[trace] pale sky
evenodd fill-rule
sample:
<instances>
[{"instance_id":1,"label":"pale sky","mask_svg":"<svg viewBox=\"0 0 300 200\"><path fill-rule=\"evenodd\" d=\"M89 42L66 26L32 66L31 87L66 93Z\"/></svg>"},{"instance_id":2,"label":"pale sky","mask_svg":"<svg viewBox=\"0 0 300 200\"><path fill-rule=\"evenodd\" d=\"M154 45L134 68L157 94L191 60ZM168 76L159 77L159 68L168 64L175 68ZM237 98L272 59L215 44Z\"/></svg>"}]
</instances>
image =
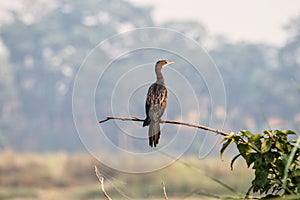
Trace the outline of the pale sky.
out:
<instances>
[{"instance_id":1,"label":"pale sky","mask_svg":"<svg viewBox=\"0 0 300 200\"><path fill-rule=\"evenodd\" d=\"M300 0L228 0L224 1L216 0L135 0L128 0L138 5L150 5L154 6L153 17L156 23L161 23L170 20L185 20L190 19L200 21L207 29L210 35L215 35L220 34L224 35L229 39L233 41L237 41L262 42L278 46L282 45L286 41L288 34L283 30L283 26L287 24L292 17L300 16Z\"/></svg>"}]
</instances>

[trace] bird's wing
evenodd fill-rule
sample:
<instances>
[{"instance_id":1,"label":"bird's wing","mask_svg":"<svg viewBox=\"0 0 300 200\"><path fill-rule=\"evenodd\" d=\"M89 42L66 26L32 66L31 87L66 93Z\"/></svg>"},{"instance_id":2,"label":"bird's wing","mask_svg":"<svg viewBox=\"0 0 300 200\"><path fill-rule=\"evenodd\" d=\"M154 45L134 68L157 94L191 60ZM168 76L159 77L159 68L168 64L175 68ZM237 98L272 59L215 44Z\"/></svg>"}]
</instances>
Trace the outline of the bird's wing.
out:
<instances>
[{"instance_id":1,"label":"bird's wing","mask_svg":"<svg viewBox=\"0 0 300 200\"><path fill-rule=\"evenodd\" d=\"M151 85L148 91L148 93L146 101L146 113L148 117L149 115L149 111L150 109L154 111L155 115L156 116L152 116L149 118L153 118L153 117L158 120L162 115L166 107L168 95L167 94L167 90L165 86L160 84L155 83Z\"/></svg>"}]
</instances>

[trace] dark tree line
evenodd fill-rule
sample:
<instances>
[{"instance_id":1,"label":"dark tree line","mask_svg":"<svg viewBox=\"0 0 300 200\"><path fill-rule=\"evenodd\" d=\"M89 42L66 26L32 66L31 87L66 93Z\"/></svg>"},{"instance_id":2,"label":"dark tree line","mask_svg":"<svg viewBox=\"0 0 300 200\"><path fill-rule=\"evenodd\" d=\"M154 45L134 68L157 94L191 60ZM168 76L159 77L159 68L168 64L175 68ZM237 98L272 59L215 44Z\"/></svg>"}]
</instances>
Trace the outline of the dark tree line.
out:
<instances>
[{"instance_id":1,"label":"dark tree line","mask_svg":"<svg viewBox=\"0 0 300 200\"><path fill-rule=\"evenodd\" d=\"M157 25L151 20L151 9L136 7L127 2L105 0L100 2L95 0L83 1L68 1L63 1L41 13L33 13L30 6L21 13L15 11L11 13L13 20L8 23L1 23L0 37L6 51L0 55L0 144L2 148L9 148L46 151L63 149L70 151L81 150L80 143L76 135L72 115L72 88L76 72L87 53L101 41L127 27L134 28ZM299 18L291 21L287 29L291 34L289 41L282 47L278 48L262 44L238 43L229 43L225 41L209 52L218 66L224 80L227 97L228 108L226 128L236 130L244 127L259 130L265 128L267 122L278 121L283 123L277 126L286 126L296 130L300 126L294 123L300 118L299 103L299 93L296 86L300 84L299 58L300 26ZM202 25L196 22L170 22L161 26L177 29L188 35L192 31L192 37L200 42L210 36ZM105 110L105 105L101 104L101 97L98 97L98 109ZM33 19L29 22L23 13L31 13ZM207 99L207 94L200 92L199 98ZM197 84L197 80L190 80L195 87L201 89ZM184 73L193 75L193 71L188 70ZM171 47L177 43L168 42ZM106 57L106 51L101 55ZM174 112L170 118L175 117Z\"/></svg>"}]
</instances>

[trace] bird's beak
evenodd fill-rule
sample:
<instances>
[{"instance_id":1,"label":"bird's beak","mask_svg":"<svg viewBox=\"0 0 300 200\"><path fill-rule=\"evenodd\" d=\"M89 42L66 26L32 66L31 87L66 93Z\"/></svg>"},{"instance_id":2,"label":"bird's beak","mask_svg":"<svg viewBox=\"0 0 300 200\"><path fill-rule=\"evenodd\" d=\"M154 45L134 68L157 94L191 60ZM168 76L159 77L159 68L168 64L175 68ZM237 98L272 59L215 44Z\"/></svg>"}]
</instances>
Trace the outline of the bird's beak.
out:
<instances>
[{"instance_id":1,"label":"bird's beak","mask_svg":"<svg viewBox=\"0 0 300 200\"><path fill-rule=\"evenodd\" d=\"M167 61L167 64L166 65L172 64L176 62L171 61Z\"/></svg>"}]
</instances>

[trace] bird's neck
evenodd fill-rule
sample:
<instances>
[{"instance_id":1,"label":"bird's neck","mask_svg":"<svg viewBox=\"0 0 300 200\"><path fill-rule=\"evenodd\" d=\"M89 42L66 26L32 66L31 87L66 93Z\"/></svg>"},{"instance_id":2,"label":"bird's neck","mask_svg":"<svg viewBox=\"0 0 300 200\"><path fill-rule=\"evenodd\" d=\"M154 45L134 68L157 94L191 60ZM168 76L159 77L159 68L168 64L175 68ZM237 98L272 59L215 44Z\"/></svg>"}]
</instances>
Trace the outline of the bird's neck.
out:
<instances>
[{"instance_id":1,"label":"bird's neck","mask_svg":"<svg viewBox=\"0 0 300 200\"><path fill-rule=\"evenodd\" d=\"M158 84L164 85L164 78L161 72L161 68L156 67L155 69L157 81L155 82Z\"/></svg>"}]
</instances>

